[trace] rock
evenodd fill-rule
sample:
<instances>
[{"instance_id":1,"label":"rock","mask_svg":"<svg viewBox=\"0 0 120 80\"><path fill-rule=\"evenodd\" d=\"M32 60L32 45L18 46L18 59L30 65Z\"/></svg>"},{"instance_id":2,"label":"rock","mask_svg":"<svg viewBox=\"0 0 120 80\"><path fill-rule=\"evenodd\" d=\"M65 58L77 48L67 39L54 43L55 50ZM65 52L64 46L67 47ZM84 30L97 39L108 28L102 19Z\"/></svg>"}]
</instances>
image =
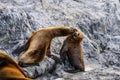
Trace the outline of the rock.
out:
<instances>
[{"instance_id":1,"label":"rock","mask_svg":"<svg viewBox=\"0 0 120 80\"><path fill-rule=\"evenodd\" d=\"M119 9L120 4L119 0L67 0L0 0L0 49L5 51L6 52L17 61L18 57L21 54L13 54L12 52L23 45L31 35L33 31L46 27L55 26L70 26L75 27L79 29L80 28L87 36L98 44L100 49L100 54L98 54L96 49L85 39L83 41L83 46L85 50L84 59L85 60L86 72L81 72L72 74L64 72L63 70L63 66L59 64L55 64L54 61L50 58L46 57L43 62L39 63L39 65L34 66L26 68L24 68L25 72L28 76L32 78L37 78L34 80L81 80L119 80L120 73L120 19L120 7ZM59 37L61 38L55 38L52 43L51 48L52 53L59 55L59 51L61 47L64 37ZM53 73L48 72L52 69L54 65L57 67Z\"/></svg>"}]
</instances>

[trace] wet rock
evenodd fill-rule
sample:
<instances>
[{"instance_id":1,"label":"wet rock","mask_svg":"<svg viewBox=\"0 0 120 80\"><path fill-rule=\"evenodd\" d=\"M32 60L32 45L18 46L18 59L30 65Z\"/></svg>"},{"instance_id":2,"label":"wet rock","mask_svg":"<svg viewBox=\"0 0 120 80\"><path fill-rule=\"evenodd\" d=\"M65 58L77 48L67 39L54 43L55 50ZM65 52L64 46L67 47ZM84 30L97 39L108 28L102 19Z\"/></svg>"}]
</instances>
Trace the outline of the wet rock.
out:
<instances>
[{"instance_id":1,"label":"wet rock","mask_svg":"<svg viewBox=\"0 0 120 80\"><path fill-rule=\"evenodd\" d=\"M86 1L80 0L0 0L0 49L3 50L8 53L17 61L18 57L21 54L17 54L17 51L14 55L12 52L16 49L20 47L24 44L25 44L28 39L31 35L33 31L46 27L55 26L70 26L74 27L79 28L91 39L95 42L98 43L100 49L100 53L99 55L97 51L85 38L83 41L83 46L85 50L84 59L85 60L86 72L81 72L73 74L67 73L63 71L63 66L59 64L55 64L55 62L53 59L46 57L43 62L39 63L39 65L34 66L26 68L24 68L25 72L28 76L32 78L36 78L36 80L42 79L43 80L81 80L79 79L88 80L119 80L120 73L120 22L120 11L119 6L120 8L119 0L84 0ZM52 53L57 54L59 57L59 51L62 45L62 43L64 39L63 37L59 38L55 38L52 43L51 48ZM57 67L53 73L49 73L49 70L53 68L53 64Z\"/></svg>"}]
</instances>

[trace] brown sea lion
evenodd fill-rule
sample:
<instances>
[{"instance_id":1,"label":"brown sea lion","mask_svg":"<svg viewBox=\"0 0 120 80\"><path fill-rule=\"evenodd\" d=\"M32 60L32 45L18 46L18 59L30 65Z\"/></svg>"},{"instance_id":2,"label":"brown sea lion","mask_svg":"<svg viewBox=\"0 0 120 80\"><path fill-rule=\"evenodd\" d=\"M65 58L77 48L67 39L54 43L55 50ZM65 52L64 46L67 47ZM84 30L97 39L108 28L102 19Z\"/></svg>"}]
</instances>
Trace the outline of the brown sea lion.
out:
<instances>
[{"instance_id":1,"label":"brown sea lion","mask_svg":"<svg viewBox=\"0 0 120 80\"><path fill-rule=\"evenodd\" d=\"M9 55L2 51L0 51L0 80L32 80L28 78L26 76L20 67Z\"/></svg>"},{"instance_id":2,"label":"brown sea lion","mask_svg":"<svg viewBox=\"0 0 120 80\"><path fill-rule=\"evenodd\" d=\"M66 56L68 57L68 61L70 62L71 66L72 66L76 69L74 70L70 70L66 72L72 72L85 71L84 60L83 61L84 57L84 55L83 57L84 53L83 50L84 52L82 45L82 41L84 37L84 35L82 31L79 30L77 31L73 34L68 36L67 37L64 41L63 45L60 51L60 56L63 63L65 64Z\"/></svg>"},{"instance_id":3,"label":"brown sea lion","mask_svg":"<svg viewBox=\"0 0 120 80\"><path fill-rule=\"evenodd\" d=\"M46 54L49 56L51 55L50 52L50 48L51 40L56 37L65 36L69 35L70 34L71 34L77 30L75 29L74 29L71 27L47 27L49 28L44 28L37 31L33 33L29 40L28 39L27 46L28 48L26 52L20 56L18 61L19 65L23 67L34 64L35 63L39 62L43 60Z\"/></svg>"}]
</instances>

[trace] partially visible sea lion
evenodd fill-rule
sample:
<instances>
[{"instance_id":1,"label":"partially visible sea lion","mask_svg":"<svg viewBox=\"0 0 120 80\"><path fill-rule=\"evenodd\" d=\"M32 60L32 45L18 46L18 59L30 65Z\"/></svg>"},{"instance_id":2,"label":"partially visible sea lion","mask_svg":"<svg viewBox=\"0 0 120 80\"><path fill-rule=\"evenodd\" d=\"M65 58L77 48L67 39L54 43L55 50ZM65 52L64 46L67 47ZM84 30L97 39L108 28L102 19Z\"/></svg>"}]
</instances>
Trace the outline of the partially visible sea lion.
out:
<instances>
[{"instance_id":1,"label":"partially visible sea lion","mask_svg":"<svg viewBox=\"0 0 120 80\"><path fill-rule=\"evenodd\" d=\"M97 53L100 53L100 49L98 44L94 41L93 41L86 36L88 35L86 35L80 30L76 29L76 31L72 34L67 36L67 37L64 41L63 45L60 51L60 56L61 58L63 63L65 64L65 60L67 59L66 56L68 57L69 62L70 62L73 67L74 65L75 70L70 70L67 72L72 72L85 71L84 60L83 61L84 57L83 59L84 51L84 50L82 46L82 42L83 38L87 38L85 39L89 40L87 41L91 43L93 47L97 49Z\"/></svg>"},{"instance_id":2,"label":"partially visible sea lion","mask_svg":"<svg viewBox=\"0 0 120 80\"><path fill-rule=\"evenodd\" d=\"M66 36L68 37L64 40L63 45L60 51L60 56L62 60L62 61L65 65L65 60L67 59L66 56L68 57L68 60L70 63L75 69L76 70L70 70L66 72L72 72L85 71L84 60L83 61L84 57L84 53L83 50L84 52L82 45L82 41L84 37L84 35L82 31L79 30L75 32L75 33L68 36Z\"/></svg>"},{"instance_id":3,"label":"partially visible sea lion","mask_svg":"<svg viewBox=\"0 0 120 80\"><path fill-rule=\"evenodd\" d=\"M27 78L23 71L17 63L6 53L2 51L0 51L0 80L32 80L28 78Z\"/></svg>"},{"instance_id":4,"label":"partially visible sea lion","mask_svg":"<svg viewBox=\"0 0 120 80\"><path fill-rule=\"evenodd\" d=\"M77 30L71 27L47 27L49 28L44 28L34 32L28 41L26 45L27 45L28 48L26 48L27 50L25 53L20 56L18 61L19 65L23 67L39 62L43 60L46 54L49 56L51 55L50 52L50 48L51 40L56 37L65 36L69 35L70 34L71 34Z\"/></svg>"}]
</instances>

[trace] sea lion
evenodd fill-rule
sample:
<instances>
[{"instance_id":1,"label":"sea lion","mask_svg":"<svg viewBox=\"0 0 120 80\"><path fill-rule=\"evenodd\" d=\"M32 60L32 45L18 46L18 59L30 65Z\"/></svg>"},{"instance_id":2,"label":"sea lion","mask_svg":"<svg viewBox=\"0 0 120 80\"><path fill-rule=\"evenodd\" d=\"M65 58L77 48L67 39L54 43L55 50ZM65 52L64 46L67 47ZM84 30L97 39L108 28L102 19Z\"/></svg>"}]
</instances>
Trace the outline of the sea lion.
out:
<instances>
[{"instance_id":1,"label":"sea lion","mask_svg":"<svg viewBox=\"0 0 120 80\"><path fill-rule=\"evenodd\" d=\"M27 78L23 71L17 63L6 53L2 51L0 51L0 80L32 80L28 78Z\"/></svg>"},{"instance_id":2,"label":"sea lion","mask_svg":"<svg viewBox=\"0 0 120 80\"><path fill-rule=\"evenodd\" d=\"M71 34L77 30L71 27L67 27L61 26L59 27L52 27L44 28L34 32L30 38L27 43L27 51L25 51L25 53L20 56L18 60L18 64L23 67L34 64L35 63L41 62L44 58L47 53L48 56L52 55L50 53L50 48L51 40L56 37L65 36L69 35L70 34Z\"/></svg>"},{"instance_id":3,"label":"sea lion","mask_svg":"<svg viewBox=\"0 0 120 80\"><path fill-rule=\"evenodd\" d=\"M82 41L84 37L84 35L82 31L78 30L75 32L75 33L68 36L67 35L67 39L66 37L63 43L62 47L60 51L60 57L63 63L65 64L65 60L66 60L68 56L68 61L70 62L71 66L72 66L76 69L74 70L69 70L66 72L72 72L85 71L84 60L83 61L84 57L84 50L82 46Z\"/></svg>"}]
</instances>

